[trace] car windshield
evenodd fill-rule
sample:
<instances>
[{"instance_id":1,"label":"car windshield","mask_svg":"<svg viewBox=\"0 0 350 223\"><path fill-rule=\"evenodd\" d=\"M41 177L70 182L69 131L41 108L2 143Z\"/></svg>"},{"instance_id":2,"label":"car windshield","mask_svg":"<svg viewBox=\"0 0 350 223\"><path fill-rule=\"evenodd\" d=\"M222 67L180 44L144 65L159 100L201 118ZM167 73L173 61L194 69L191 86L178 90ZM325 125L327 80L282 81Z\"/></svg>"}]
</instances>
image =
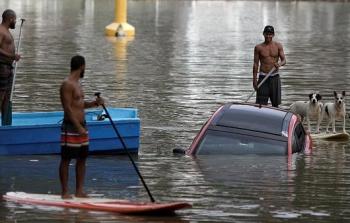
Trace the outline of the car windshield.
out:
<instances>
[{"instance_id":1,"label":"car windshield","mask_svg":"<svg viewBox=\"0 0 350 223\"><path fill-rule=\"evenodd\" d=\"M287 153L287 141L281 141L273 139L264 138L256 136L246 135L229 132L218 131L214 130L208 130L202 141L197 149L197 155L226 154L279 154L283 155Z\"/></svg>"}]
</instances>

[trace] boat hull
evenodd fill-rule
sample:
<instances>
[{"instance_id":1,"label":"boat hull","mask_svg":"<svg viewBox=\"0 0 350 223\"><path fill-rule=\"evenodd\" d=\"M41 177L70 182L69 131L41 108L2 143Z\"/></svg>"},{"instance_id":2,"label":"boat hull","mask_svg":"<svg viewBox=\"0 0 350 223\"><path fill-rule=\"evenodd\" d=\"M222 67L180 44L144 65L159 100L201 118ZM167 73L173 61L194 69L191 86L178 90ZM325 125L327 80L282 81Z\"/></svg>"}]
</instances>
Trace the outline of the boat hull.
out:
<instances>
[{"instance_id":1,"label":"boat hull","mask_svg":"<svg viewBox=\"0 0 350 223\"><path fill-rule=\"evenodd\" d=\"M0 155L25 155L48 154L56 154L60 153L60 128L63 118L63 112L38 112L26 113L13 113L13 120L11 126L0 126ZM90 141L89 148L90 154L100 154L125 153L123 146L107 118L98 121L98 117L104 112L101 110L87 110L86 115L87 129L88 127ZM107 108L110 114L130 153L137 153L139 147L140 121L137 115L137 110L130 108Z\"/></svg>"}]
</instances>

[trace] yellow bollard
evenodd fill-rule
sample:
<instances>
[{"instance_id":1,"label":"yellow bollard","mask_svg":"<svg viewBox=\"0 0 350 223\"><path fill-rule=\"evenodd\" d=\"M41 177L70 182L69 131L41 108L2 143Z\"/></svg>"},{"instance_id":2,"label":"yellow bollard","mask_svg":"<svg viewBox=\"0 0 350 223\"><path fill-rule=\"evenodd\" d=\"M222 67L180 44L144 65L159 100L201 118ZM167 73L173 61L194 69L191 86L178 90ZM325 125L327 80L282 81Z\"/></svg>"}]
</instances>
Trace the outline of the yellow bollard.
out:
<instances>
[{"instance_id":1,"label":"yellow bollard","mask_svg":"<svg viewBox=\"0 0 350 223\"><path fill-rule=\"evenodd\" d=\"M135 34L135 28L129 24L127 22L127 0L115 0L115 18L114 22L105 27L105 34L108 36L134 36Z\"/></svg>"}]
</instances>

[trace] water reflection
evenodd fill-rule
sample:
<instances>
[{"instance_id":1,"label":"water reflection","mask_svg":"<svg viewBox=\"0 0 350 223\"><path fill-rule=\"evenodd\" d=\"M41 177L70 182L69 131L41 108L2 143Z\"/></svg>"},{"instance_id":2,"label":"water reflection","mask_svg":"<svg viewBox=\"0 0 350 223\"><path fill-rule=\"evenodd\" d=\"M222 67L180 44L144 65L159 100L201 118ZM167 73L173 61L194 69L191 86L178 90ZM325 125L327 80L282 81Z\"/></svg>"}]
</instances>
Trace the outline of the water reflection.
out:
<instances>
[{"instance_id":1,"label":"water reflection","mask_svg":"<svg viewBox=\"0 0 350 223\"><path fill-rule=\"evenodd\" d=\"M223 206L230 207L228 214L233 212L242 216L246 214L250 216L255 214L260 211L265 211L277 209L283 203L284 207L286 202L293 202L295 195L295 186L293 180L295 177L295 169L289 169L292 165L288 165L286 156L257 156L253 155L239 156L230 155L232 156L200 156L196 161L203 176L207 182L211 182L215 186L207 196L212 197L220 196L220 203L211 208L215 210L220 210ZM293 162L295 162L296 156L293 156ZM229 191L235 191L235 193L229 193Z\"/></svg>"},{"instance_id":2,"label":"water reflection","mask_svg":"<svg viewBox=\"0 0 350 223\"><path fill-rule=\"evenodd\" d=\"M116 71L116 79L117 83L124 83L125 75L126 75L128 71L127 52L128 45L134 40L134 36L131 36L127 37L106 37L107 41L113 44L114 48L114 56L116 59L116 66L114 70Z\"/></svg>"}]
</instances>

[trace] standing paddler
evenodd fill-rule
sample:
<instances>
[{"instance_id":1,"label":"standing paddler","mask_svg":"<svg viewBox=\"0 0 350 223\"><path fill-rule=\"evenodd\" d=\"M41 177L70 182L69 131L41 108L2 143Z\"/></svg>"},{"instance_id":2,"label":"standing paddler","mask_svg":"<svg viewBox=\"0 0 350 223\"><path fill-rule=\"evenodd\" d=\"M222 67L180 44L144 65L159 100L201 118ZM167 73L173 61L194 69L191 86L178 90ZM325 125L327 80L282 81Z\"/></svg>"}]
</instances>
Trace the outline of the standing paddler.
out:
<instances>
[{"instance_id":1,"label":"standing paddler","mask_svg":"<svg viewBox=\"0 0 350 223\"><path fill-rule=\"evenodd\" d=\"M10 33L9 29L15 29L16 23L16 15L14 11L10 9L8 9L3 12L2 17L2 22L0 25L0 106L2 121L2 125L10 125L9 121L7 117L10 107L10 99L13 80L13 65L14 61L18 61L21 57L20 55L15 53L15 46L14 39Z\"/></svg>"},{"instance_id":2,"label":"standing paddler","mask_svg":"<svg viewBox=\"0 0 350 223\"><path fill-rule=\"evenodd\" d=\"M259 104L267 105L269 98L271 102L272 106L277 107L281 104L281 84L279 74L279 67L286 65L286 60L282 44L272 40L275 34L273 26L267 25L264 29L263 33L265 41L255 46L254 51L253 78L253 86L257 93L256 99L256 103ZM258 84L263 81L265 77L267 78L261 85L258 89ZM259 77L257 78L258 70L259 72ZM270 75L267 77L265 76Z\"/></svg>"},{"instance_id":3,"label":"standing paddler","mask_svg":"<svg viewBox=\"0 0 350 223\"><path fill-rule=\"evenodd\" d=\"M88 108L97 107L103 104L104 100L99 97L92 101L85 101L82 87L80 81L84 77L85 69L85 57L78 55L71 57L71 70L69 76L62 82L60 89L60 97L64 113L64 119L61 128L61 160L59 170L60 180L62 189L61 196L64 199L68 199L73 197L69 194L68 185L69 165L72 159L76 159L76 182L75 197L87 197L83 189L85 173L85 165L88 154L89 146L89 141L88 132L85 119L85 109Z\"/></svg>"}]
</instances>

